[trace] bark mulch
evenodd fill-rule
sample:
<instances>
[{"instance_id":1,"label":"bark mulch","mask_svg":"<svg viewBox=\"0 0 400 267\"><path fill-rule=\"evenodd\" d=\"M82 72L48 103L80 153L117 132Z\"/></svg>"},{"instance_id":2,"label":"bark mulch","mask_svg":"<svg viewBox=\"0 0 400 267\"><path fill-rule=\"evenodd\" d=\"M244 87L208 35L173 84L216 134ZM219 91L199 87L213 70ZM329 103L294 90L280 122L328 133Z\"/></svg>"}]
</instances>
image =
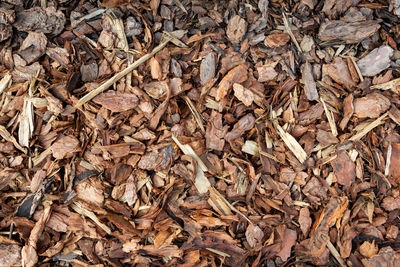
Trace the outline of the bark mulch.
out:
<instances>
[{"instance_id":1,"label":"bark mulch","mask_svg":"<svg viewBox=\"0 0 400 267\"><path fill-rule=\"evenodd\" d=\"M0 266L376 266L400 266L400 109L400 53L397 48L400 40L400 0L298 0L201 1L197 0L89 0L0 0Z\"/></svg>"}]
</instances>

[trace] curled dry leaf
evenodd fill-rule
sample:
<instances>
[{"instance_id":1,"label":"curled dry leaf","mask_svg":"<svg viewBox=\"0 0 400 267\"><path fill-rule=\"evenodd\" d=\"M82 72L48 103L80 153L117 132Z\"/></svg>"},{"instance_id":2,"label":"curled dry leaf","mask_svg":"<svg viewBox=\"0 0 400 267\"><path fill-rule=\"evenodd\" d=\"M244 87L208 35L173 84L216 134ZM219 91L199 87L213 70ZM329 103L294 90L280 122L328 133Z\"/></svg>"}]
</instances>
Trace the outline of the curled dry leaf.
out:
<instances>
[{"instance_id":1,"label":"curled dry leaf","mask_svg":"<svg viewBox=\"0 0 400 267\"><path fill-rule=\"evenodd\" d=\"M26 267L31 267L35 266L38 261L38 257L36 249L37 247L37 243L42 233L46 223L49 218L51 211L51 207L50 205L46 205L41 218L37 221L30 234L27 244L23 247L21 252L22 258L22 265Z\"/></svg>"},{"instance_id":2,"label":"curled dry leaf","mask_svg":"<svg viewBox=\"0 0 400 267\"><path fill-rule=\"evenodd\" d=\"M342 216L348 205L348 199L345 197L332 197L329 201L326 206L317 219L314 224L311 233L311 242L310 251L314 256L319 257L324 251L329 240L329 228L333 226L340 217Z\"/></svg>"},{"instance_id":3,"label":"curled dry leaf","mask_svg":"<svg viewBox=\"0 0 400 267\"><path fill-rule=\"evenodd\" d=\"M96 96L93 100L94 102L101 105L106 108L112 111L113 112L121 112L129 110L134 108L138 105L139 101L138 97L136 95L129 93L122 93L118 91L109 91Z\"/></svg>"},{"instance_id":4,"label":"curled dry leaf","mask_svg":"<svg viewBox=\"0 0 400 267\"><path fill-rule=\"evenodd\" d=\"M242 64L238 66L229 71L224 77L219 84L217 91L217 93L216 100L219 101L226 96L228 92L232 87L234 83L241 83L247 80L248 71L247 70L247 66L246 64Z\"/></svg>"},{"instance_id":5,"label":"curled dry leaf","mask_svg":"<svg viewBox=\"0 0 400 267\"><path fill-rule=\"evenodd\" d=\"M380 116L381 114L389 109L391 104L389 99L379 93L372 93L365 96L366 97L357 98L353 101L354 109L354 113L357 117L362 118L376 118Z\"/></svg>"}]
</instances>

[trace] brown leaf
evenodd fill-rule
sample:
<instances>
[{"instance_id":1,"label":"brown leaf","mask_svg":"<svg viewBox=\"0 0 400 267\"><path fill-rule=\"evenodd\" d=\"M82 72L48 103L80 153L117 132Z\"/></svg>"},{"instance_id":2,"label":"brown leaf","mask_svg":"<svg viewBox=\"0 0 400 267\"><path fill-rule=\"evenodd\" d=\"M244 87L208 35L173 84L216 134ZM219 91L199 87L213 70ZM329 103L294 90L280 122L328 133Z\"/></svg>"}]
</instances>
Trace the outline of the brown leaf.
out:
<instances>
[{"instance_id":1,"label":"brown leaf","mask_svg":"<svg viewBox=\"0 0 400 267\"><path fill-rule=\"evenodd\" d=\"M21 253L22 257L22 265L27 267L31 267L35 266L38 260L37 250L36 252L37 243L40 237L51 212L51 207L48 203L45 207L44 211L41 218L37 221L30 234L29 239L27 243L22 249Z\"/></svg>"},{"instance_id":2,"label":"brown leaf","mask_svg":"<svg viewBox=\"0 0 400 267\"><path fill-rule=\"evenodd\" d=\"M112 111L113 112L121 112L129 110L134 108L138 105L139 101L138 97L136 95L129 93L123 93L116 91L109 91L96 96L93 100L94 102L101 105L106 108Z\"/></svg>"},{"instance_id":3,"label":"brown leaf","mask_svg":"<svg viewBox=\"0 0 400 267\"><path fill-rule=\"evenodd\" d=\"M183 245L182 249L202 249L211 248L226 254L230 256L225 258L225 263L231 266L234 265L240 265L246 257L246 253L245 250L239 247L231 236L224 232L220 231L205 231L200 235L190 240Z\"/></svg>"},{"instance_id":4,"label":"brown leaf","mask_svg":"<svg viewBox=\"0 0 400 267\"><path fill-rule=\"evenodd\" d=\"M336 158L331 162L332 167L336 176L337 180L338 183L347 187L349 187L355 179L356 175L355 170L355 163L351 161L350 157L348 155L345 151L339 151Z\"/></svg>"},{"instance_id":5,"label":"brown leaf","mask_svg":"<svg viewBox=\"0 0 400 267\"><path fill-rule=\"evenodd\" d=\"M333 226L335 223L343 214L348 205L348 199L345 197L332 197L327 204L321 213L319 217L315 222L311 232L311 244L310 251L314 256L319 257L323 252L329 240L329 228Z\"/></svg>"},{"instance_id":6,"label":"brown leaf","mask_svg":"<svg viewBox=\"0 0 400 267\"><path fill-rule=\"evenodd\" d=\"M379 93L372 93L365 96L366 97L357 98L353 101L354 109L354 113L357 117L362 118L375 118L379 117L382 113L389 109L391 104L389 99Z\"/></svg>"},{"instance_id":7,"label":"brown leaf","mask_svg":"<svg viewBox=\"0 0 400 267\"><path fill-rule=\"evenodd\" d=\"M248 73L246 64L242 64L238 66L229 71L224 77L219 84L217 91L217 93L216 100L219 101L226 96L228 92L232 87L234 83L241 83L248 79L247 78Z\"/></svg>"}]
</instances>

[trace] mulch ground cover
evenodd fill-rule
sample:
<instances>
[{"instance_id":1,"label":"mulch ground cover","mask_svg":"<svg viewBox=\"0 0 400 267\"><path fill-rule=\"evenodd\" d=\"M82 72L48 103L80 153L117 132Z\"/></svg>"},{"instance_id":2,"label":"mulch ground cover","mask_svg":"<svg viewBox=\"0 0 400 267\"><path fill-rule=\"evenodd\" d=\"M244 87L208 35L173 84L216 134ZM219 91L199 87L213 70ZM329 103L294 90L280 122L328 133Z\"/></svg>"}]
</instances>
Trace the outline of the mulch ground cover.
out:
<instances>
[{"instance_id":1,"label":"mulch ground cover","mask_svg":"<svg viewBox=\"0 0 400 267\"><path fill-rule=\"evenodd\" d=\"M2 0L0 4L0 266L342 266L400 266L400 96L400 53L397 47L400 41L400 0L394 0L269 0L218 1L194 0L89 0Z\"/></svg>"}]
</instances>

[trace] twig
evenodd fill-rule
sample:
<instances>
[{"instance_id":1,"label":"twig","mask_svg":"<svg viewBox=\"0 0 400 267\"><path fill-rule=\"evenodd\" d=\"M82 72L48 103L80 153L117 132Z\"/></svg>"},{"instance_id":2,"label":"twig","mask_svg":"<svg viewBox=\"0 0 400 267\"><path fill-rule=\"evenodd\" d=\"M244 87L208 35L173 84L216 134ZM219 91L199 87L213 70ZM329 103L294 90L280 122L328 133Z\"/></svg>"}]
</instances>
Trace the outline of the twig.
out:
<instances>
[{"instance_id":1,"label":"twig","mask_svg":"<svg viewBox=\"0 0 400 267\"><path fill-rule=\"evenodd\" d=\"M15 147L21 151L26 154L27 153L26 149L25 149L21 146L20 145L17 141L14 136L11 135L3 125L0 125L0 136L5 140L9 142L12 142Z\"/></svg>"},{"instance_id":2,"label":"twig","mask_svg":"<svg viewBox=\"0 0 400 267\"><path fill-rule=\"evenodd\" d=\"M358 66L355 61L354 57L350 56L350 58L354 67L355 68L357 73L359 77L361 82L365 81L364 80L364 79Z\"/></svg>"},{"instance_id":3,"label":"twig","mask_svg":"<svg viewBox=\"0 0 400 267\"><path fill-rule=\"evenodd\" d=\"M329 239L327 245L327 246L332 255L333 255L338 262L339 262L340 266L345 267L347 267L346 263L344 261L341 257L339 253L334 246L330 241Z\"/></svg>"},{"instance_id":4,"label":"twig","mask_svg":"<svg viewBox=\"0 0 400 267\"><path fill-rule=\"evenodd\" d=\"M369 124L356 134L349 139L351 141L357 141L364 137L367 133L384 122L382 122L388 114L388 112L386 113Z\"/></svg>"},{"instance_id":5,"label":"twig","mask_svg":"<svg viewBox=\"0 0 400 267\"><path fill-rule=\"evenodd\" d=\"M96 17L100 15L106 11L106 9L99 9L82 17L75 21L76 22L71 25L74 27L84 20L89 20Z\"/></svg>"},{"instance_id":6,"label":"twig","mask_svg":"<svg viewBox=\"0 0 400 267\"><path fill-rule=\"evenodd\" d=\"M282 12L284 25L285 26L285 30L287 31L291 38L294 43L299 51L300 52L302 53L303 52L293 33L289 25L289 24L288 20L284 12Z\"/></svg>"},{"instance_id":7,"label":"twig","mask_svg":"<svg viewBox=\"0 0 400 267\"><path fill-rule=\"evenodd\" d=\"M205 134L205 129L203 123L203 119L201 115L196 108L190 99L186 96L183 97L189 108L194 116L195 119L203 134Z\"/></svg>"},{"instance_id":8,"label":"twig","mask_svg":"<svg viewBox=\"0 0 400 267\"><path fill-rule=\"evenodd\" d=\"M337 137L338 133L336 125L332 112L330 111L325 103L325 102L321 96L320 99L323 105L326 115L327 118L331 129L332 134Z\"/></svg>"},{"instance_id":9,"label":"twig","mask_svg":"<svg viewBox=\"0 0 400 267\"><path fill-rule=\"evenodd\" d=\"M6 74L0 81L0 94L8 88L11 83L12 77L10 74Z\"/></svg>"},{"instance_id":10,"label":"twig","mask_svg":"<svg viewBox=\"0 0 400 267\"><path fill-rule=\"evenodd\" d=\"M186 9L183 5L179 0L174 0L175 4L186 14L188 14L187 10Z\"/></svg>"},{"instance_id":11,"label":"twig","mask_svg":"<svg viewBox=\"0 0 400 267\"><path fill-rule=\"evenodd\" d=\"M92 99L96 96L101 93L107 89L117 81L131 72L139 66L145 62L158 52L162 50L172 39L172 38L168 36L168 37L163 41L149 53L143 56L131 65L130 65L126 68L120 72L116 74L104 83L94 90L84 96L75 104L75 108L79 108L84 104Z\"/></svg>"}]
</instances>

